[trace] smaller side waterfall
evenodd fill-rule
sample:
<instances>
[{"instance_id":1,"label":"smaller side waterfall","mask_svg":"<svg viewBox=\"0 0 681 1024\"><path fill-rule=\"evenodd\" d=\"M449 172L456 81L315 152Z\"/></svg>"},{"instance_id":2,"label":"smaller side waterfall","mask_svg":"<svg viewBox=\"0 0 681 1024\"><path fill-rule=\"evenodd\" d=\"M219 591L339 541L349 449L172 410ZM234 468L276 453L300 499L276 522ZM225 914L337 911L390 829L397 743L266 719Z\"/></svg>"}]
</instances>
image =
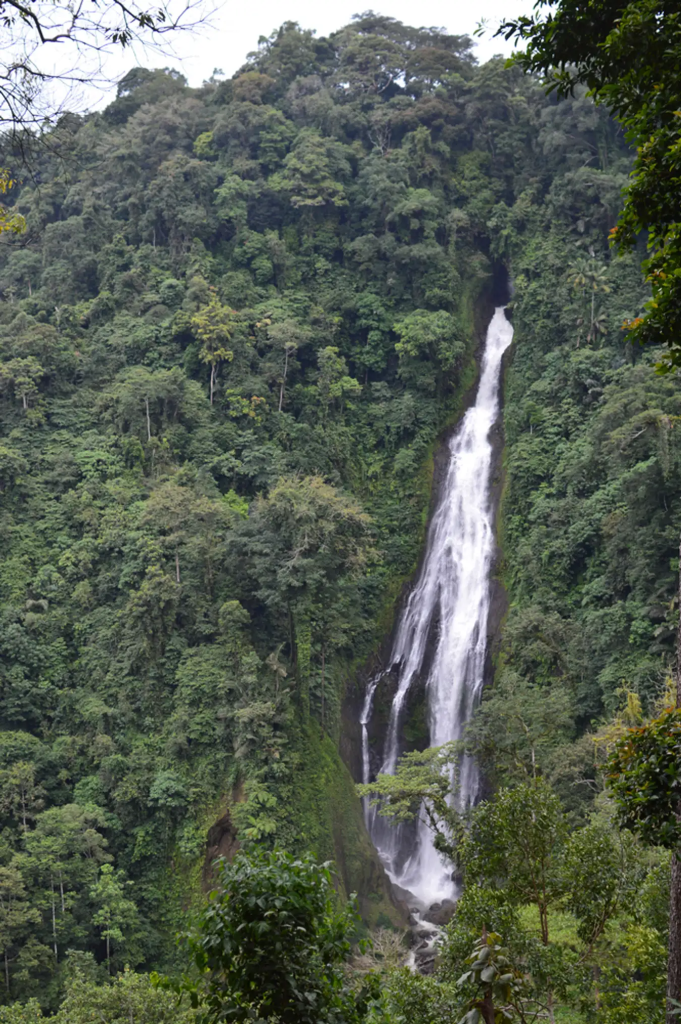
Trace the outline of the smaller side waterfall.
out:
<instances>
[{"instance_id":1,"label":"smaller side waterfall","mask_svg":"<svg viewBox=\"0 0 681 1024\"><path fill-rule=\"evenodd\" d=\"M427 648L436 627L435 648L426 680L430 742L431 747L460 738L482 694L490 597L489 576L494 547L493 514L490 498L492 451L489 435L499 411L498 399L502 356L512 341L513 330L501 306L497 308L488 328L476 400L449 441L450 459L441 495L429 528L425 558L418 578L399 619L388 668L397 675L397 688L391 709L380 773L394 773L400 752L400 731L406 699L413 682L425 671ZM454 895L450 872L433 846L429 831L420 823L414 844L413 830L396 827L367 806L367 827L392 881L411 892L426 905ZM370 781L368 727L378 686L383 674L370 681L361 715L364 782ZM459 800L465 807L477 798L479 782L476 766L467 759L461 767Z\"/></svg>"},{"instance_id":2,"label":"smaller side waterfall","mask_svg":"<svg viewBox=\"0 0 681 1024\"><path fill-rule=\"evenodd\" d=\"M372 715L374 698L378 684L383 677L384 673L379 673L369 681L360 718L362 750L362 780L365 784L370 781L371 775L369 737L368 726ZM370 805L369 801L365 797L363 800L365 819L368 829L373 838L376 816L376 808Z\"/></svg>"}]
</instances>

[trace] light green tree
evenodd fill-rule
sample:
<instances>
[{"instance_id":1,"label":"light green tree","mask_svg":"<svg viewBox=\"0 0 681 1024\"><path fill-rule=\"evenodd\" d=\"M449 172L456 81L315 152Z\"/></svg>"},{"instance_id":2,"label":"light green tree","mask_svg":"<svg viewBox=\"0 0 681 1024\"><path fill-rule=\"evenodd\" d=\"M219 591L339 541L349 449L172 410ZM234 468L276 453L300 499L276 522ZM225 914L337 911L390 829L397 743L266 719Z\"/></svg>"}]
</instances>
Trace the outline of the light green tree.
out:
<instances>
[{"instance_id":1,"label":"light green tree","mask_svg":"<svg viewBox=\"0 0 681 1024\"><path fill-rule=\"evenodd\" d=\"M299 133L290 152L284 160L283 170L271 178L269 184L281 191L289 194L291 205L297 209L302 209L328 206L339 207L346 206L348 202L341 183L334 179L328 152L328 143L315 128L303 128Z\"/></svg>"},{"instance_id":2,"label":"light green tree","mask_svg":"<svg viewBox=\"0 0 681 1024\"><path fill-rule=\"evenodd\" d=\"M4 812L9 813L20 822L20 827L26 832L29 827L29 823L33 821L38 811L43 807L45 791L43 787L37 783L35 777L36 771L34 763L24 761L16 761L7 768L0 771L0 807Z\"/></svg>"},{"instance_id":3,"label":"light green tree","mask_svg":"<svg viewBox=\"0 0 681 1024\"><path fill-rule=\"evenodd\" d=\"M318 353L318 361L319 371L317 381L317 388L320 396L323 413L322 418L325 423L331 403L338 402L342 411L344 400L349 396L358 394L361 390L361 386L357 380L349 375L346 361L339 353L338 347L327 346Z\"/></svg>"},{"instance_id":4,"label":"light green tree","mask_svg":"<svg viewBox=\"0 0 681 1024\"><path fill-rule=\"evenodd\" d=\"M584 301L589 304L589 329L587 335L587 342L594 341L598 333L605 333L605 314L595 306L596 298L599 294L608 294L611 289L608 279L607 267L594 260L586 257L576 262L569 269L567 279L574 291L579 293Z\"/></svg>"},{"instance_id":5,"label":"light green tree","mask_svg":"<svg viewBox=\"0 0 681 1024\"><path fill-rule=\"evenodd\" d=\"M201 344L199 355L200 360L210 366L210 404L213 405L218 369L221 362L233 360L234 352L228 347L234 331L234 311L222 304L214 295L207 305L199 309L190 319L190 326L196 338Z\"/></svg>"},{"instance_id":6,"label":"light green tree","mask_svg":"<svg viewBox=\"0 0 681 1024\"><path fill-rule=\"evenodd\" d=\"M28 356L24 358L15 358L5 363L0 363L0 390L11 390L17 400L21 400L23 411L28 411L31 402L38 393L38 386L45 374L45 370L34 356Z\"/></svg>"},{"instance_id":7,"label":"light green tree","mask_svg":"<svg viewBox=\"0 0 681 1024\"><path fill-rule=\"evenodd\" d=\"M93 924L99 927L101 936L105 940L106 950L106 960L108 972L112 974L112 949L124 951L127 959L132 963L142 957L135 945L135 939L138 926L138 914L136 904L125 895L131 883L125 880L123 871L117 871L109 864L103 864L100 869L99 880L90 888L90 896L97 908L92 918Z\"/></svg>"},{"instance_id":8,"label":"light green tree","mask_svg":"<svg viewBox=\"0 0 681 1024\"><path fill-rule=\"evenodd\" d=\"M84 892L96 877L98 865L112 859L106 850L107 842L100 830L104 825L104 814L99 808L68 804L60 807L52 807L38 815L33 829L24 833L24 854L22 860L26 873L44 887L41 901L49 912L54 958L58 962L60 932L68 930L68 915L80 893Z\"/></svg>"},{"instance_id":9,"label":"light green tree","mask_svg":"<svg viewBox=\"0 0 681 1024\"><path fill-rule=\"evenodd\" d=\"M92 1024L96 1021L108 1024L189 1024L197 1018L195 1012L189 1008L178 1006L176 996L155 986L148 974L136 974L127 968L109 984L101 985L85 977L82 972L77 972L67 987L65 997L57 1013L51 1020L56 1024Z\"/></svg>"},{"instance_id":10,"label":"light green tree","mask_svg":"<svg viewBox=\"0 0 681 1024\"><path fill-rule=\"evenodd\" d=\"M46 1019L43 1014L41 1007L37 999L31 998L25 1003L17 1001L9 1005L0 1007L0 1024L39 1024Z\"/></svg>"},{"instance_id":11,"label":"light green tree","mask_svg":"<svg viewBox=\"0 0 681 1024\"><path fill-rule=\"evenodd\" d=\"M394 323L393 328L399 339L395 346L400 362L400 376L406 383L413 383L416 387L429 393L435 391L442 374L450 373L455 368L465 349L456 320L451 314L443 310L433 311L417 309Z\"/></svg>"}]
</instances>

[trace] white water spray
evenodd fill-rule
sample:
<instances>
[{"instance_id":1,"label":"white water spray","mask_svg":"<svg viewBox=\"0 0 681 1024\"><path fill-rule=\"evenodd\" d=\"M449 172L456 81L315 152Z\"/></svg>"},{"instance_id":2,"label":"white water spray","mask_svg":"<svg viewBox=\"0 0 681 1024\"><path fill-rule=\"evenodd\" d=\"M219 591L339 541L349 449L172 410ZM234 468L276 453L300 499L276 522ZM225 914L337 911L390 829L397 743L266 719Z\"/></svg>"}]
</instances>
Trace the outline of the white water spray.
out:
<instances>
[{"instance_id":1,"label":"white water spray","mask_svg":"<svg viewBox=\"0 0 681 1024\"><path fill-rule=\"evenodd\" d=\"M490 594L489 574L494 550L493 517L490 495L492 448L488 435L498 416L501 359L512 340L513 330L501 307L497 308L488 328L480 379L475 403L466 413L459 428L449 441L450 459L440 499L430 525L424 563L399 620L387 672L396 671L398 683L391 710L380 772L394 774L399 754L399 731L402 724L402 712L411 686L423 671L433 625L437 626L436 644L426 682L431 747L460 738L482 694ZM404 859L404 830L395 827L367 806L367 826L391 879L427 905L454 895L451 873L433 846L429 830L420 823L414 850ZM361 719L364 782L370 781L368 728L380 675L369 682ZM462 806L471 805L477 797L479 782L476 766L467 758L461 766L459 799Z\"/></svg>"}]
</instances>

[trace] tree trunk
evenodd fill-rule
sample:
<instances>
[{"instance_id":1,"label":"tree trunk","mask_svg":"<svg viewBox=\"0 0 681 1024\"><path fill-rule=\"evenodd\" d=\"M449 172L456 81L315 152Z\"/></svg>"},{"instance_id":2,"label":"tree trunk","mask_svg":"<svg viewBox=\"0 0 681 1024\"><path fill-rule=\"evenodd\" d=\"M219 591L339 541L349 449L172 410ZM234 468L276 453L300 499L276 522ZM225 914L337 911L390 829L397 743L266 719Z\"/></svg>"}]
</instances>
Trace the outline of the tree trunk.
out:
<instances>
[{"instance_id":1,"label":"tree trunk","mask_svg":"<svg viewBox=\"0 0 681 1024\"><path fill-rule=\"evenodd\" d=\"M667 1024L678 1024L679 1018L675 1011L674 1001L681 1001L681 863L678 856L675 852L672 858L671 873L670 908L668 952L667 987L667 1001L666 1020ZM681 709L681 546L680 544L679 607L680 616L677 636L677 681L676 707ZM677 816L681 816L681 801L677 807Z\"/></svg>"},{"instance_id":2,"label":"tree trunk","mask_svg":"<svg viewBox=\"0 0 681 1024\"><path fill-rule=\"evenodd\" d=\"M293 669L297 672L297 651L296 634L293 613L290 603L288 609L289 640L290 646L290 657Z\"/></svg>"},{"instance_id":3,"label":"tree trunk","mask_svg":"<svg viewBox=\"0 0 681 1024\"><path fill-rule=\"evenodd\" d=\"M148 396L145 400L146 417L147 429L148 441L152 440L151 439L151 431L150 418L149 401Z\"/></svg>"},{"instance_id":4,"label":"tree trunk","mask_svg":"<svg viewBox=\"0 0 681 1024\"><path fill-rule=\"evenodd\" d=\"M179 585L181 581L180 574L180 569L179 554L176 550L175 555L176 577L176 583Z\"/></svg>"},{"instance_id":5,"label":"tree trunk","mask_svg":"<svg viewBox=\"0 0 681 1024\"><path fill-rule=\"evenodd\" d=\"M551 1024L555 1024L554 1008L553 997L553 992L549 990L547 998L547 1008L548 1018Z\"/></svg>"},{"instance_id":6,"label":"tree trunk","mask_svg":"<svg viewBox=\"0 0 681 1024\"><path fill-rule=\"evenodd\" d=\"M6 950L4 956L5 974L6 988L8 995L10 991L9 969L8 958Z\"/></svg>"},{"instance_id":7,"label":"tree trunk","mask_svg":"<svg viewBox=\"0 0 681 1024\"><path fill-rule=\"evenodd\" d=\"M476 1007L482 1016L483 1020L486 1024L495 1024L495 1013L493 997L491 988L485 992L484 999L477 1001Z\"/></svg>"},{"instance_id":8,"label":"tree trunk","mask_svg":"<svg viewBox=\"0 0 681 1024\"><path fill-rule=\"evenodd\" d=\"M321 711L322 731L325 727L325 644L322 644L321 658L322 658L321 668L322 672L321 677Z\"/></svg>"},{"instance_id":9,"label":"tree trunk","mask_svg":"<svg viewBox=\"0 0 681 1024\"><path fill-rule=\"evenodd\" d=\"M540 920L542 943L544 946L548 946L549 942L548 915L546 904L542 902L539 907Z\"/></svg>"},{"instance_id":10,"label":"tree trunk","mask_svg":"<svg viewBox=\"0 0 681 1024\"><path fill-rule=\"evenodd\" d=\"M210 385L210 403L212 407L214 400L215 381L216 364L211 362Z\"/></svg>"},{"instance_id":11,"label":"tree trunk","mask_svg":"<svg viewBox=\"0 0 681 1024\"><path fill-rule=\"evenodd\" d=\"M52 923L53 945L55 960L58 964L58 948L56 926L56 918L54 882L51 878L52 912Z\"/></svg>"},{"instance_id":12,"label":"tree trunk","mask_svg":"<svg viewBox=\"0 0 681 1024\"><path fill-rule=\"evenodd\" d=\"M676 685L676 707L681 709L681 543L680 541L679 554L679 609L680 615L677 633L677 662Z\"/></svg>"},{"instance_id":13,"label":"tree trunk","mask_svg":"<svg viewBox=\"0 0 681 1024\"><path fill-rule=\"evenodd\" d=\"M287 373L289 353L288 347L285 347L285 360L282 383L280 389L279 403L278 412L281 413L282 411Z\"/></svg>"},{"instance_id":14,"label":"tree trunk","mask_svg":"<svg viewBox=\"0 0 681 1024\"><path fill-rule=\"evenodd\" d=\"M594 324L594 318L595 296L595 288L596 287L592 286L591 309L591 321L590 325L589 338L586 340L593 341L594 339L594 334L593 330Z\"/></svg>"},{"instance_id":15,"label":"tree trunk","mask_svg":"<svg viewBox=\"0 0 681 1024\"><path fill-rule=\"evenodd\" d=\"M667 988L667 1007L666 1020L667 1024L678 1024L679 1019L674 1002L681 1002L681 862L675 853L672 858L670 902Z\"/></svg>"},{"instance_id":16,"label":"tree trunk","mask_svg":"<svg viewBox=\"0 0 681 1024\"><path fill-rule=\"evenodd\" d=\"M485 1024L495 1024L495 1014L493 994L491 987L484 991L483 999L478 999L474 1004L481 1015ZM485 942L488 934L486 925L483 925L482 932L482 938Z\"/></svg>"}]
</instances>

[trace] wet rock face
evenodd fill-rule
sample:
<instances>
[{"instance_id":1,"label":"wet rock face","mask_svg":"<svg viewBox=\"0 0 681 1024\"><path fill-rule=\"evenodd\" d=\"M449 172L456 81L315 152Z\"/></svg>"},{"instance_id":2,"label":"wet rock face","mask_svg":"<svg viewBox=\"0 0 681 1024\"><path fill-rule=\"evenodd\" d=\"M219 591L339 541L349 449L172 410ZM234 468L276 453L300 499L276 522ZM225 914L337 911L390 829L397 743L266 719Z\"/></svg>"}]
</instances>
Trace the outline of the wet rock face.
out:
<instances>
[{"instance_id":1,"label":"wet rock face","mask_svg":"<svg viewBox=\"0 0 681 1024\"><path fill-rule=\"evenodd\" d=\"M230 862L239 848L236 830L232 823L228 808L223 815L212 825L208 832L205 858L202 870L202 888L207 892L214 886L216 878L215 861L220 857L224 857Z\"/></svg>"},{"instance_id":2,"label":"wet rock face","mask_svg":"<svg viewBox=\"0 0 681 1024\"><path fill-rule=\"evenodd\" d=\"M414 970L424 975L433 973L442 937L442 926L430 919L431 912L438 917L449 920L454 908L452 901L447 900L446 903L452 905L445 908L440 904L435 904L426 911L424 906L412 902L408 905L409 913L408 923L411 931L411 949L407 964Z\"/></svg>"}]
</instances>

